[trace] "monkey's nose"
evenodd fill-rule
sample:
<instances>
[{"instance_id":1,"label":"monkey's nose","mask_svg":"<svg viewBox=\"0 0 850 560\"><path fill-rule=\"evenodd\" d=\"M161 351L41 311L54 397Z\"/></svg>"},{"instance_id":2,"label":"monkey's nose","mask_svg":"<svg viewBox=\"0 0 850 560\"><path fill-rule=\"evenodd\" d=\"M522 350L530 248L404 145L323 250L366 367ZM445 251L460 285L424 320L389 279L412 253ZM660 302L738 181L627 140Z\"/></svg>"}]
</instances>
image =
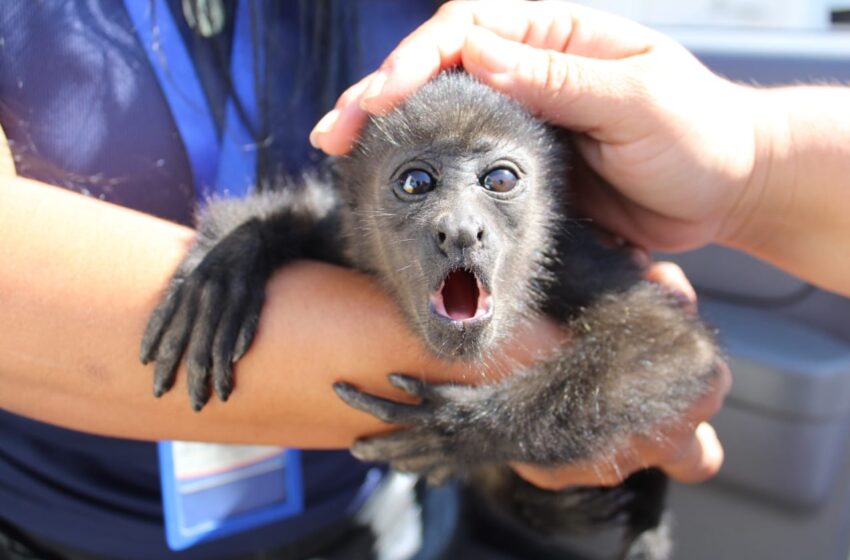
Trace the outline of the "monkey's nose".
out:
<instances>
[{"instance_id":1,"label":"monkey's nose","mask_svg":"<svg viewBox=\"0 0 850 560\"><path fill-rule=\"evenodd\" d=\"M476 220L468 220L453 223L449 220L440 220L436 233L438 245L443 252L447 254L453 250L463 250L477 247L483 244L485 237L485 229L482 223Z\"/></svg>"}]
</instances>

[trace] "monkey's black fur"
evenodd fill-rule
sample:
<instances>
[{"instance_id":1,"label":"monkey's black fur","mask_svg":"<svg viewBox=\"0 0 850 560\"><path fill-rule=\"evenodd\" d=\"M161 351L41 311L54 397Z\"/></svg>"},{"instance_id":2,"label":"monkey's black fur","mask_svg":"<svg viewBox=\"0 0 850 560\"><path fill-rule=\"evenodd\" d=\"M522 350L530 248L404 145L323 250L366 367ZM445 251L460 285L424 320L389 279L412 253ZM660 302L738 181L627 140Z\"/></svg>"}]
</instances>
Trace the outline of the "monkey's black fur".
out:
<instances>
[{"instance_id":1,"label":"monkey's black fur","mask_svg":"<svg viewBox=\"0 0 850 560\"><path fill-rule=\"evenodd\" d=\"M379 398L340 382L333 387L346 403L389 422L411 426L409 430L357 441L352 453L365 460L387 461L396 469L421 473L434 480L467 475L485 483L491 495L538 529L570 532L618 523L625 526L629 558L664 558L669 548L660 534L666 480L657 470L640 472L615 489L583 488L554 493L536 489L500 466L512 460L551 465L610 456L632 433L651 436L653 427L676 418L706 391L717 368L717 352L710 332L661 287L644 280L624 249L607 247L569 211L566 179L567 147L560 133L530 116L522 107L459 72L438 76L388 116L372 118L351 155L336 162L332 182L309 179L301 187L255 195L245 200L214 201L200 219L198 240L175 275L165 297L150 320L142 346L142 361L156 360L155 395L171 388L177 363L185 352L193 407L200 410L210 397L210 381L223 401L232 390L232 365L249 347L257 325L265 283L273 270L294 259L311 258L347 264L374 275L393 296L414 329L439 356L472 360L485 356L522 322L542 312L570 327L573 339L550 358L519 370L497 382L477 386L435 385L407 375L391 374L389 382L419 400L416 405ZM494 477L484 467L494 466L505 471Z\"/></svg>"}]
</instances>

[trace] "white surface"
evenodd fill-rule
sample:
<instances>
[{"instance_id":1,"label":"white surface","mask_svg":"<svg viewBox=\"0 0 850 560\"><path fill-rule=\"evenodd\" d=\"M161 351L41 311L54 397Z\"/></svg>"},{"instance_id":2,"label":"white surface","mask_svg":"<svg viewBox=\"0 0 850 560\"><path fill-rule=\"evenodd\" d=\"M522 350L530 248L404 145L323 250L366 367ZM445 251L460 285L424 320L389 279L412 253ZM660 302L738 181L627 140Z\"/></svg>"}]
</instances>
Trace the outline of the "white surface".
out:
<instances>
[{"instance_id":1,"label":"white surface","mask_svg":"<svg viewBox=\"0 0 850 560\"><path fill-rule=\"evenodd\" d=\"M830 24L830 13L832 9L847 8L850 3L841 0L641 0L587 0L580 3L615 13L653 25L702 25L776 28L785 29L826 29Z\"/></svg>"}]
</instances>

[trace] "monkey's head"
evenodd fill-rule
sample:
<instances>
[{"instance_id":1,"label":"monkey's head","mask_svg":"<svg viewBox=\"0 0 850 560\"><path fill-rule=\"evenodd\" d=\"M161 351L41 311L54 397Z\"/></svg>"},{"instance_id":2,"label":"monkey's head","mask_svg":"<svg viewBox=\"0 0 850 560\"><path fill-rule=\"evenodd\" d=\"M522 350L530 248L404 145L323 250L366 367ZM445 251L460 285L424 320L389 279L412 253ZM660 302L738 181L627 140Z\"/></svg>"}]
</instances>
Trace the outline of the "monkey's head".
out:
<instances>
[{"instance_id":1,"label":"monkey's head","mask_svg":"<svg viewBox=\"0 0 850 560\"><path fill-rule=\"evenodd\" d=\"M349 211L344 213L346 242L352 263L375 274L394 295L411 324L439 356L462 358L478 357L536 307L545 273L544 262L551 247L564 195L566 150L554 132L515 102L457 71L439 75L387 116L371 118L352 154L336 162L336 170Z\"/></svg>"}]
</instances>

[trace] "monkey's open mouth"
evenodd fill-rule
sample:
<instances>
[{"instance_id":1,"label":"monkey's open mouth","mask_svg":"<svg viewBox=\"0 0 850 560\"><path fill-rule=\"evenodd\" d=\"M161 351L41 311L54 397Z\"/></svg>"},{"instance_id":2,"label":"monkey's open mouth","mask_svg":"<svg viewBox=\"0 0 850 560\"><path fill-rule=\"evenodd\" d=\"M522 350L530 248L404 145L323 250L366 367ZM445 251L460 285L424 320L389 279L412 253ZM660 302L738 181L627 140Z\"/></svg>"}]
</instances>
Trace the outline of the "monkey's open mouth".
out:
<instances>
[{"instance_id":1,"label":"monkey's open mouth","mask_svg":"<svg viewBox=\"0 0 850 560\"><path fill-rule=\"evenodd\" d=\"M477 276L473 273L465 269L459 269L449 273L435 293L431 297L432 308L436 314L450 320L463 322L483 317L489 314L492 308L492 300L491 295Z\"/></svg>"}]
</instances>

